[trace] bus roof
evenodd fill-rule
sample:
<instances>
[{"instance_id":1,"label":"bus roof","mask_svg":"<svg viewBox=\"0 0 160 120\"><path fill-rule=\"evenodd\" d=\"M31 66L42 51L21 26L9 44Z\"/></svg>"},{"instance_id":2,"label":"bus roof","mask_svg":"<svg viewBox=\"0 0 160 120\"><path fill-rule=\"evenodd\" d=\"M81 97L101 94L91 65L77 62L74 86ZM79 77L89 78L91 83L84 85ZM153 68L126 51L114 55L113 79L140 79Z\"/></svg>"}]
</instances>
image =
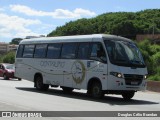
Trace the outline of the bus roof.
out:
<instances>
[{"instance_id":1,"label":"bus roof","mask_svg":"<svg viewBox=\"0 0 160 120\"><path fill-rule=\"evenodd\" d=\"M104 40L102 38L110 39L114 40L118 40L120 39L125 41L134 42L129 39L122 37L114 35L102 34L93 34L91 35L81 35L65 36L49 37L34 38L30 39L25 39L20 42L20 44L29 44L44 43L50 43L65 42L89 42L93 40L94 38L97 42L98 41Z\"/></svg>"}]
</instances>

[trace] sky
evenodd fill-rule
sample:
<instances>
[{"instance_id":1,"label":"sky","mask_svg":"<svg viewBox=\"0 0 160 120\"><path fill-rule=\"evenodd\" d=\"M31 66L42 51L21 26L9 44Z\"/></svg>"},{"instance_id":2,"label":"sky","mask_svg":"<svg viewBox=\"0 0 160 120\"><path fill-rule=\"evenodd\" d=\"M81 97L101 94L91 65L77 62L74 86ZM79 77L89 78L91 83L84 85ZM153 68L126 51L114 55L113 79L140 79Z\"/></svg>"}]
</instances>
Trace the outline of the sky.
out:
<instances>
[{"instance_id":1,"label":"sky","mask_svg":"<svg viewBox=\"0 0 160 120\"><path fill-rule=\"evenodd\" d=\"M9 42L14 38L24 38L27 36L33 36L46 35L56 29L56 27L61 26L70 21L74 21L78 19L85 18L93 18L101 14L111 12L125 12L135 12L147 9L159 9L160 7L160 0L0 0L0 42L4 42L8 43Z\"/></svg>"}]
</instances>

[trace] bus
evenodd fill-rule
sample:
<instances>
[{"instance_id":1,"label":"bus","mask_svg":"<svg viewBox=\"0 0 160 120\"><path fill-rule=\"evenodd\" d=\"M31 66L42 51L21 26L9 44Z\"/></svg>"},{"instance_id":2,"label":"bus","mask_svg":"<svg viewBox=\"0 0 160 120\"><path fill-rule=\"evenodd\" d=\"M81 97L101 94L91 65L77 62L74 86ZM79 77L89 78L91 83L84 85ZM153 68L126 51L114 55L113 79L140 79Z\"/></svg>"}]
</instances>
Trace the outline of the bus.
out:
<instances>
[{"instance_id":1,"label":"bus","mask_svg":"<svg viewBox=\"0 0 160 120\"><path fill-rule=\"evenodd\" d=\"M147 77L147 69L140 51L137 46L132 40L122 37L113 35L101 34L95 34L91 35L81 35L69 36L49 37L37 38L22 40L19 45L16 55L15 66L15 77L22 78L34 82L34 87L39 90L48 90L49 86L52 87L58 87L62 88L66 92L71 92L75 89L82 89L87 90L87 94L95 98L100 98L104 96L104 94L116 94L121 95L126 100L130 100L134 96L135 92L139 91L143 91L146 89Z\"/></svg>"}]
</instances>

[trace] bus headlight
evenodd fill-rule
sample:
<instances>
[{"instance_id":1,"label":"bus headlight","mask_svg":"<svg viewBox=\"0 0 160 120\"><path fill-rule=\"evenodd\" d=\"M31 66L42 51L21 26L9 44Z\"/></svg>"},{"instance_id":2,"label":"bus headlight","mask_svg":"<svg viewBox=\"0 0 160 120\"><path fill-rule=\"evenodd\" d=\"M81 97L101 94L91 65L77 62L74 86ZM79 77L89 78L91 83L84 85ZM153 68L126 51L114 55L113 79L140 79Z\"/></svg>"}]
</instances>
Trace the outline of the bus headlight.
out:
<instances>
[{"instance_id":1,"label":"bus headlight","mask_svg":"<svg viewBox=\"0 0 160 120\"><path fill-rule=\"evenodd\" d=\"M144 79L147 79L147 75L144 75Z\"/></svg>"},{"instance_id":2,"label":"bus headlight","mask_svg":"<svg viewBox=\"0 0 160 120\"><path fill-rule=\"evenodd\" d=\"M112 75L119 78L122 78L122 74L117 72L110 72L110 75Z\"/></svg>"}]
</instances>

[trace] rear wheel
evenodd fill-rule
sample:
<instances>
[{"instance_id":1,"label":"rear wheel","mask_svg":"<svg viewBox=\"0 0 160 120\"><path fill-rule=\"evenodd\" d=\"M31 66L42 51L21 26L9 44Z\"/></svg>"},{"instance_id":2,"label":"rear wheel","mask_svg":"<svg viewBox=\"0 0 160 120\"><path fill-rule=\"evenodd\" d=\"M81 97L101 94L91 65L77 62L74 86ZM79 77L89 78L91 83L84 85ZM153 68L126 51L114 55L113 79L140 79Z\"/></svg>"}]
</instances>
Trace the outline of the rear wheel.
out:
<instances>
[{"instance_id":1,"label":"rear wheel","mask_svg":"<svg viewBox=\"0 0 160 120\"><path fill-rule=\"evenodd\" d=\"M135 92L136 91L128 91L130 92L126 92L122 93L122 96L124 100L129 100L134 96Z\"/></svg>"},{"instance_id":2,"label":"rear wheel","mask_svg":"<svg viewBox=\"0 0 160 120\"><path fill-rule=\"evenodd\" d=\"M35 86L37 90L42 90L43 91L48 90L49 86L50 85L44 84L43 83L43 78L40 76L36 76L35 81Z\"/></svg>"},{"instance_id":3,"label":"rear wheel","mask_svg":"<svg viewBox=\"0 0 160 120\"><path fill-rule=\"evenodd\" d=\"M19 78L17 79L20 81L23 79Z\"/></svg>"},{"instance_id":4,"label":"rear wheel","mask_svg":"<svg viewBox=\"0 0 160 120\"><path fill-rule=\"evenodd\" d=\"M91 94L92 97L97 98L101 98L105 95L104 94L102 90L102 86L100 82L94 82L91 87L89 91L88 89L88 94Z\"/></svg>"},{"instance_id":5,"label":"rear wheel","mask_svg":"<svg viewBox=\"0 0 160 120\"><path fill-rule=\"evenodd\" d=\"M9 79L6 74L3 75L4 79L4 80L8 80Z\"/></svg>"}]
</instances>

